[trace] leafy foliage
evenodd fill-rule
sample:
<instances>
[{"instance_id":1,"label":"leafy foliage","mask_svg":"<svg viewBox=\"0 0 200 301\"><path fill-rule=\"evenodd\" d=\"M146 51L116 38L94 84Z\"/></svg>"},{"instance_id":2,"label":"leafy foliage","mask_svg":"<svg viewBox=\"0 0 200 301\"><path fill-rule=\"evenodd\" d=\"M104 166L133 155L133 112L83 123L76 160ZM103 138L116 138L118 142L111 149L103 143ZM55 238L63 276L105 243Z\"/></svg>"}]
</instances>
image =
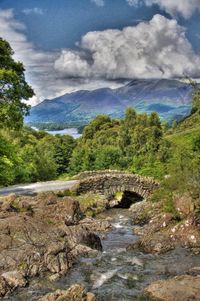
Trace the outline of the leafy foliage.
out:
<instances>
[{"instance_id":1,"label":"leafy foliage","mask_svg":"<svg viewBox=\"0 0 200 301\"><path fill-rule=\"evenodd\" d=\"M176 218L180 218L179 214L175 208L174 199L174 195L178 194L179 195L186 193L190 195L195 204L200 204L200 130L199 115L198 111L192 111L192 114L187 118L181 122L177 124L176 128L172 133L169 129L170 135L165 136L169 139L172 145L172 151L171 155L168 160L167 169L167 174L162 182L161 188L157 191L155 193L153 197L153 201L160 201L162 200L164 208L167 212L173 213ZM199 211L199 207L195 209ZM199 95L199 101L200 99L200 93Z\"/></svg>"},{"instance_id":2,"label":"leafy foliage","mask_svg":"<svg viewBox=\"0 0 200 301\"><path fill-rule=\"evenodd\" d=\"M199 85L195 82L191 81L191 85L193 86L193 96L192 109L192 113L196 113L196 111L199 115L200 113L200 92Z\"/></svg>"},{"instance_id":3,"label":"leafy foliage","mask_svg":"<svg viewBox=\"0 0 200 301\"><path fill-rule=\"evenodd\" d=\"M0 38L0 123L1 127L20 128L23 124L23 116L28 114L29 108L22 100L27 100L34 95L33 89L29 86L25 80L24 72L25 70L22 63L18 62L15 62L13 58L12 59L13 52L8 42Z\"/></svg>"},{"instance_id":4,"label":"leafy foliage","mask_svg":"<svg viewBox=\"0 0 200 301\"><path fill-rule=\"evenodd\" d=\"M1 131L0 136L0 185L7 185L16 183L42 181L54 179L59 175L65 172L69 172L69 162L73 150L76 144L75 140L70 136L64 136L56 135L55 137L43 132L37 132L29 128L23 128L20 132L11 130Z\"/></svg>"},{"instance_id":5,"label":"leafy foliage","mask_svg":"<svg viewBox=\"0 0 200 301\"><path fill-rule=\"evenodd\" d=\"M161 187L153 197L154 201L162 199L164 209L174 214L177 219L181 218L175 208L173 201L173 193L189 193L193 199L200 199L200 87L194 83L193 103L191 115L180 122L176 122L172 127L161 123L158 113L144 114L137 114L133 108L127 108L124 119L120 120L112 119L105 115L99 115L88 125L84 127L82 137L76 141L71 136L52 136L43 131L37 131L23 126L23 116L27 114L29 107L23 102L34 95L33 90L25 81L23 65L19 62L15 62L12 57L13 53L8 43L0 38L0 169L0 185L8 185L23 182L43 181L53 179L60 175L75 174L81 171L90 170L116 169L125 170L147 176L151 176L160 179L162 183Z\"/></svg>"},{"instance_id":6,"label":"leafy foliage","mask_svg":"<svg viewBox=\"0 0 200 301\"><path fill-rule=\"evenodd\" d=\"M123 169L128 170L142 174L147 174L155 176L159 178L164 174L164 164L168 157L168 149L166 148L167 142L163 137L163 129L159 117L157 113L152 113L148 116L145 114L137 114L135 110L131 108L127 108L124 119L120 120L111 120L108 116L102 115L97 116L89 125L84 128L83 135L74 151L70 163L70 167L73 174L83 170L102 169Z\"/></svg>"}]
</instances>

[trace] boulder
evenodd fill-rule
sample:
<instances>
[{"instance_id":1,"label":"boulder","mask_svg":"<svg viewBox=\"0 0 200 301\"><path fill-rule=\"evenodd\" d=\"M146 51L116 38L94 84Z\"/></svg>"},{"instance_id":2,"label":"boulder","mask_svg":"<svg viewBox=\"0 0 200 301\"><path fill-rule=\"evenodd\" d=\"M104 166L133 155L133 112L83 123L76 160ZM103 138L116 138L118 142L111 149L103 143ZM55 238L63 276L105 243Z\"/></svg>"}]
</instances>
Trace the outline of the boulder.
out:
<instances>
[{"instance_id":1,"label":"boulder","mask_svg":"<svg viewBox=\"0 0 200 301\"><path fill-rule=\"evenodd\" d=\"M74 225L78 224L81 219L83 215L81 212L79 202L70 198L67 198L65 206L66 211L65 218L65 225L68 226Z\"/></svg>"},{"instance_id":2,"label":"boulder","mask_svg":"<svg viewBox=\"0 0 200 301\"><path fill-rule=\"evenodd\" d=\"M22 273L18 271L12 271L4 273L1 275L12 288L25 287L27 283L27 281Z\"/></svg>"},{"instance_id":3,"label":"boulder","mask_svg":"<svg viewBox=\"0 0 200 301\"><path fill-rule=\"evenodd\" d=\"M0 275L3 275L0 280L0 296L4 296L18 287L24 287L27 283L26 279L37 276L45 275L53 280L66 274L76 260L78 256L84 256L89 253L96 254L102 249L100 238L92 231L102 225L93 226L94 219L81 224L82 214L78 201L70 197L59 197L52 193L45 193L34 196L26 196L20 197L14 196L0 200Z\"/></svg>"},{"instance_id":4,"label":"boulder","mask_svg":"<svg viewBox=\"0 0 200 301\"><path fill-rule=\"evenodd\" d=\"M55 242L50 242L50 243L47 248L47 250L44 256L44 260L47 267L50 272L54 274L65 274L67 271L71 266L68 259L69 247L66 242L62 241L63 242L53 241Z\"/></svg>"},{"instance_id":5,"label":"boulder","mask_svg":"<svg viewBox=\"0 0 200 301\"><path fill-rule=\"evenodd\" d=\"M95 234L91 232L87 233L85 233L82 238L82 242L81 242L82 244L87 246L93 249L97 250L102 251L102 246L100 238Z\"/></svg>"},{"instance_id":6,"label":"boulder","mask_svg":"<svg viewBox=\"0 0 200 301\"><path fill-rule=\"evenodd\" d=\"M137 246L143 251L150 253L164 253L177 247L188 247L194 254L199 254L200 250L199 246L200 244L200 219L199 214L194 212L187 215L186 213L192 210L190 204L186 209L183 214L183 210L179 207L179 213L182 213L182 217L185 216L182 220L177 222L175 216L171 213L167 213L163 211L163 206L162 202L155 203L145 202L143 202L133 205L130 209L133 215L132 219L134 224L139 224L141 227L133 227L134 234L139 235L141 239L137 242Z\"/></svg>"},{"instance_id":7,"label":"boulder","mask_svg":"<svg viewBox=\"0 0 200 301\"><path fill-rule=\"evenodd\" d=\"M9 272L3 273L0 277L0 297L4 297L14 291L15 289L25 287L27 283L27 281L24 277L22 273L17 271L11 271Z\"/></svg>"},{"instance_id":8,"label":"boulder","mask_svg":"<svg viewBox=\"0 0 200 301\"><path fill-rule=\"evenodd\" d=\"M0 276L0 297L4 297L5 296L9 293L11 292L11 288L8 283L5 279L4 277Z\"/></svg>"},{"instance_id":9,"label":"boulder","mask_svg":"<svg viewBox=\"0 0 200 301\"><path fill-rule=\"evenodd\" d=\"M195 207L192 198L189 193L185 193L181 195L175 195L173 201L176 209L179 213L182 218L187 217L190 213L194 212Z\"/></svg>"},{"instance_id":10,"label":"boulder","mask_svg":"<svg viewBox=\"0 0 200 301\"><path fill-rule=\"evenodd\" d=\"M133 224L142 226L146 224L155 217L158 213L158 212L160 213L161 209L160 211L161 204L159 203L154 203L150 201L143 200L143 201L133 204L129 209L130 212L131 210Z\"/></svg>"},{"instance_id":11,"label":"boulder","mask_svg":"<svg viewBox=\"0 0 200 301\"><path fill-rule=\"evenodd\" d=\"M191 268L188 273L194 276L200 275L200 266L196 266L196 267Z\"/></svg>"},{"instance_id":12,"label":"boulder","mask_svg":"<svg viewBox=\"0 0 200 301\"><path fill-rule=\"evenodd\" d=\"M56 290L55 292L51 293L48 294L39 299L38 301L95 301L96 299L94 294L90 293L86 293L84 289L81 285L77 284L75 284L67 290Z\"/></svg>"},{"instance_id":13,"label":"boulder","mask_svg":"<svg viewBox=\"0 0 200 301\"><path fill-rule=\"evenodd\" d=\"M66 238L72 243L70 244L75 246L80 244L83 245L84 245L92 249L95 249L101 251L102 249L101 241L98 235L97 235L89 230L88 227L82 224L79 224L79 225L68 227L67 226L65 230L66 232Z\"/></svg>"},{"instance_id":14,"label":"boulder","mask_svg":"<svg viewBox=\"0 0 200 301\"><path fill-rule=\"evenodd\" d=\"M182 275L184 276L179 276L171 279L158 281L151 284L144 290L145 294L151 299L157 301L190 301L188 300L200 301L200 276L195 276L197 277L186 275Z\"/></svg>"},{"instance_id":15,"label":"boulder","mask_svg":"<svg viewBox=\"0 0 200 301\"><path fill-rule=\"evenodd\" d=\"M101 221L103 220L96 220L92 218L88 217L80 221L80 224L86 227L88 230L96 232L104 232L110 229L111 228L111 224L107 221L105 220Z\"/></svg>"}]
</instances>

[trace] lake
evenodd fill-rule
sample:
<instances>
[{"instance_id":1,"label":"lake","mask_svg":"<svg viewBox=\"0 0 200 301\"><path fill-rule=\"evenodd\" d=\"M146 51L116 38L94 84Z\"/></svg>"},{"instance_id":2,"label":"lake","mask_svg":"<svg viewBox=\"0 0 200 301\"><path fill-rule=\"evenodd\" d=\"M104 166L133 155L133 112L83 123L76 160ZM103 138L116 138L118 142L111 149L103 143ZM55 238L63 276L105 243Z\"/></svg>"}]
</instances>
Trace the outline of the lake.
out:
<instances>
[{"instance_id":1,"label":"lake","mask_svg":"<svg viewBox=\"0 0 200 301\"><path fill-rule=\"evenodd\" d=\"M77 139L81 137L82 135L78 133L78 132L77 128L67 128L69 129L57 130L53 130L51 131L43 130L52 135L58 135L56 134L63 135L69 135L73 137L75 139ZM35 130L38 131L38 128L34 127L31 128Z\"/></svg>"},{"instance_id":2,"label":"lake","mask_svg":"<svg viewBox=\"0 0 200 301\"><path fill-rule=\"evenodd\" d=\"M69 135L73 137L75 139L77 139L81 137L81 134L79 134L77 128L70 128L62 130L47 131L47 133L54 135L58 135L56 134L63 135Z\"/></svg>"}]
</instances>

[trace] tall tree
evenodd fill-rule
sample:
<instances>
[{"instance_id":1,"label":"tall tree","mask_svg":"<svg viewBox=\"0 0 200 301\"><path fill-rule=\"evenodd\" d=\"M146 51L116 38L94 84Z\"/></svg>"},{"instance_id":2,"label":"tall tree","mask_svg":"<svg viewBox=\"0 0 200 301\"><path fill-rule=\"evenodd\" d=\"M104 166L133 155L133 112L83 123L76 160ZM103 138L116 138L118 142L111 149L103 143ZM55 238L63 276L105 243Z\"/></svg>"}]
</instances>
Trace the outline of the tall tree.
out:
<instances>
[{"instance_id":1,"label":"tall tree","mask_svg":"<svg viewBox=\"0 0 200 301\"><path fill-rule=\"evenodd\" d=\"M13 58L14 53L8 42L0 38L0 126L3 127L16 128L20 128L23 124L23 116L27 115L29 110L29 106L23 102L27 100L33 96L34 92L32 88L26 82L24 73L25 71L23 64L20 62L16 62Z\"/></svg>"}]
</instances>

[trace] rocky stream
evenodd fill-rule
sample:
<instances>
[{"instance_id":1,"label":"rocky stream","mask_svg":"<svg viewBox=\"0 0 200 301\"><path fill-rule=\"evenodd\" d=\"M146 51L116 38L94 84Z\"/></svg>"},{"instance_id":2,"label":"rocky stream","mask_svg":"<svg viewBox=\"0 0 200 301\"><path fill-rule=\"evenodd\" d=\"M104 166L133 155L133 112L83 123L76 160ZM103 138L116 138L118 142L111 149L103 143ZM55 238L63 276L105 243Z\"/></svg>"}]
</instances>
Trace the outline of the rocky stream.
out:
<instances>
[{"instance_id":1,"label":"rocky stream","mask_svg":"<svg viewBox=\"0 0 200 301\"><path fill-rule=\"evenodd\" d=\"M6 294L0 300L19 301L82 301L105 301L152 300L179 301L200 300L200 283L199 268L200 258L197 252L191 252L191 249L180 243L166 250L164 241L164 250L154 250L146 252L141 239L138 228L142 229L146 226L140 227L136 226L133 213L137 209L132 206L132 210L117 208L107 210L97 215L95 219L86 218L78 222L80 213L77 203L71 200L72 206L65 207L66 198L58 199L53 194L49 196L41 197L43 201L42 211L45 205L45 217L49 226L54 233L52 238L55 242L55 226L57 222L56 212L62 212L59 217L65 216L65 228L74 233L67 236L71 241L71 235L77 236L78 231L88 231L78 241L76 236L76 252L68 257L67 262L70 267L65 269L60 266L65 265L64 253L66 249L53 246L49 252L49 241L45 242L42 252L34 245L34 255L45 259L40 259L36 266L32 262L29 267L20 267L23 272L23 279L28 279L31 269L39 268L36 273L31 276L31 281L27 282L15 289L10 289L11 294ZM21 217L26 220L27 227L31 223L34 215L25 209L12 212L13 200L4 210L15 219ZM32 210L38 213L41 209L37 209L38 198L25 200L21 198L18 202L18 208L27 208L31 205ZM72 297L61 295L76 284L80 284L89 293L85 295L82 291L80 297L73 292ZM62 244L67 231L62 227L63 233L59 234L56 245ZM23 239L19 236L20 231L18 228L17 237L18 241L13 244L19 248L19 242ZM169 287L167 283L168 279L174 279L171 285L171 293L174 297L170 297ZM136 204L138 213L144 205ZM8 274L2 275L10 284ZM16 230L9 229L9 236L14 231L16 237ZM152 282L161 287L151 287ZM69 258L73 258L73 264L69 264ZM170 220L165 214L165 223ZM44 229L38 224L39 231ZM163 226L163 220L159 217L159 220ZM93 238L88 230L93 231ZM59 268L54 262L59 261ZM74 232L74 227L80 227ZM156 293L161 291L161 297ZM179 275L182 287L180 288ZM23 256L28 256L26 251ZM3 220L7 218L6 213ZM3 286L1 283L0 292ZM185 294L186 289L189 295ZM150 224L155 224L151 220ZM35 239L35 233L32 238ZM163 237L161 232L160 237Z\"/></svg>"}]
</instances>

